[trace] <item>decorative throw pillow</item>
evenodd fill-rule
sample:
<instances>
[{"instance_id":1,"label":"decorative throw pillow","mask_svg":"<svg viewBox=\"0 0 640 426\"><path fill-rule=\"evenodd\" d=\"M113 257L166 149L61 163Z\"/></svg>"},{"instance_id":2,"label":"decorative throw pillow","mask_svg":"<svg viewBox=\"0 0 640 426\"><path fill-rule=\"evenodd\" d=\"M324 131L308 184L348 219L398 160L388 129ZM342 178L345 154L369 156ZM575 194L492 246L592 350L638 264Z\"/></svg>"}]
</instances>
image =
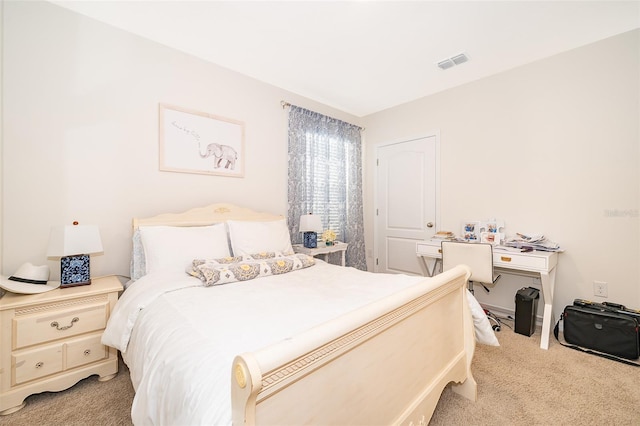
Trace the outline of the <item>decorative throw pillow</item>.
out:
<instances>
[{"instance_id":1,"label":"decorative throw pillow","mask_svg":"<svg viewBox=\"0 0 640 426\"><path fill-rule=\"evenodd\" d=\"M315 264L314 258L305 254L295 254L292 255L268 258L259 260L245 259L237 262L225 263L218 262L219 259L205 260L201 260L197 259L193 261L192 268L187 270L187 273L202 280L205 286L210 286L223 284L240 281L244 281L265 276L282 274L311 266Z\"/></svg>"}]
</instances>

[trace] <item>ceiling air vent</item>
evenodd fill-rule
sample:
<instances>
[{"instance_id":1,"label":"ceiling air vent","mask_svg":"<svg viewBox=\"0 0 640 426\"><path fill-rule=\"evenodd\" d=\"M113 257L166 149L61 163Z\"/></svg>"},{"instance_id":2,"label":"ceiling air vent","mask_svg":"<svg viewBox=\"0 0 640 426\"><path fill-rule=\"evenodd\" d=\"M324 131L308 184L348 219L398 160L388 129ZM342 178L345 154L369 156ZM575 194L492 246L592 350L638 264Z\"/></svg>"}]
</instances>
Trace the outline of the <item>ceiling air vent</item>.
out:
<instances>
[{"instance_id":1,"label":"ceiling air vent","mask_svg":"<svg viewBox=\"0 0 640 426\"><path fill-rule=\"evenodd\" d=\"M463 63L468 61L468 58L465 53L461 53L451 58L451 60L456 64L454 65L459 65Z\"/></svg>"},{"instance_id":2,"label":"ceiling air vent","mask_svg":"<svg viewBox=\"0 0 640 426\"><path fill-rule=\"evenodd\" d=\"M448 69L454 66L455 65L453 61L451 59L448 59L438 62L437 66L441 69L444 70Z\"/></svg>"},{"instance_id":3,"label":"ceiling air vent","mask_svg":"<svg viewBox=\"0 0 640 426\"><path fill-rule=\"evenodd\" d=\"M438 62L437 65L440 69L445 70L449 69L456 65L459 65L468 61L469 57L465 53L461 53L450 58L445 59Z\"/></svg>"}]
</instances>

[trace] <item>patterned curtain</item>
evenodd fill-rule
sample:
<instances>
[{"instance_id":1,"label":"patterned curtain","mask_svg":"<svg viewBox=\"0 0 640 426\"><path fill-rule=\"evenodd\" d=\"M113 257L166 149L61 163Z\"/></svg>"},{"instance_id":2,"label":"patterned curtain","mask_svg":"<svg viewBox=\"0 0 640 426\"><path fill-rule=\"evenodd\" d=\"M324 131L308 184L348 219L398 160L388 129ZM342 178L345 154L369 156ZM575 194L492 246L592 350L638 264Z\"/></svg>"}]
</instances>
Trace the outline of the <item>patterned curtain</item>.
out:
<instances>
[{"instance_id":1,"label":"patterned curtain","mask_svg":"<svg viewBox=\"0 0 640 426\"><path fill-rule=\"evenodd\" d=\"M359 269L366 270L363 217L361 128L357 126L295 106L290 106L288 137L288 154L289 158L288 181L288 226L294 243L302 243L302 235L298 230L300 215L311 213L321 216L324 229L333 229L338 235L338 240L349 243L346 255L346 264Z\"/></svg>"}]
</instances>

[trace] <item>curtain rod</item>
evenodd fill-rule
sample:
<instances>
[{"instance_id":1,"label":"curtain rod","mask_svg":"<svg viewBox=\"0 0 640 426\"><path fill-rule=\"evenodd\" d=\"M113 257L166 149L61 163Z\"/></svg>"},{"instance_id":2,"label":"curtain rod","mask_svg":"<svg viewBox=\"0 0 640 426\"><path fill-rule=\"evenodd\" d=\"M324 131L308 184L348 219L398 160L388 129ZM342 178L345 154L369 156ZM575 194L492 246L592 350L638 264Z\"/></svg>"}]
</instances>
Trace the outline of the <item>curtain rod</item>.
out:
<instances>
[{"instance_id":1,"label":"curtain rod","mask_svg":"<svg viewBox=\"0 0 640 426\"><path fill-rule=\"evenodd\" d=\"M281 99L280 103L283 109L287 107L293 106L295 106L290 103L286 101L282 100ZM366 129L363 127L354 125L350 123L347 124L358 127L361 131L365 131ZM344 120L339 120L342 121Z\"/></svg>"}]
</instances>

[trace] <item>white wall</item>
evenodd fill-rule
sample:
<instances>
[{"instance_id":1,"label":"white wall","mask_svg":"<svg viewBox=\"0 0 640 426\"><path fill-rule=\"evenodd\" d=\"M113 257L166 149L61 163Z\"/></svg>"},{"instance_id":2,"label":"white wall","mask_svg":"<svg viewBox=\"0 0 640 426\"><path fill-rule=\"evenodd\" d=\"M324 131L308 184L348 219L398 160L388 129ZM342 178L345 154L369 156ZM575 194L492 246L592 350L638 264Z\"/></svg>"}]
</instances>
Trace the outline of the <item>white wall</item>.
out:
<instances>
[{"instance_id":1,"label":"white wall","mask_svg":"<svg viewBox=\"0 0 640 426\"><path fill-rule=\"evenodd\" d=\"M50 227L75 221L100 226L106 254L93 258L93 275L128 274L131 219L225 200L277 213L286 212L286 111L279 106L281 99L366 127L365 212L368 251L372 249L374 156L377 144L441 131L441 229L458 230L462 219L504 218L508 232L542 232L566 248L560 259L555 313L577 296L593 299L592 280L609 282L609 299L640 308L639 165L640 31L631 32L360 119L92 20L49 3L31 2L3 2L2 27L3 54L2 111L2 228L2 274L10 274L25 261L43 265ZM168 103L246 122L246 174L244 179L158 171L158 102ZM486 300L509 307L517 289L532 282L526 277L505 277ZM57 262L49 261L55 280Z\"/></svg>"},{"instance_id":2,"label":"white wall","mask_svg":"<svg viewBox=\"0 0 640 426\"><path fill-rule=\"evenodd\" d=\"M608 299L640 309L640 235L639 231L640 167L640 30L636 30L406 104L366 117L367 164L374 164L375 146L440 130L441 154L441 222L438 229L459 232L463 220L496 218L505 220L507 233L542 233L560 244L566 251L560 255L554 310L557 319L563 307L577 297L595 300L593 292L593 280L608 281ZM515 293L520 287L532 285L532 278L504 276L489 296L481 288L475 293L481 301L513 310ZM369 167L366 176L366 218L373 218L375 169ZM373 220L366 224L367 240L373 242ZM474 66L472 61L462 66Z\"/></svg>"},{"instance_id":3,"label":"white wall","mask_svg":"<svg viewBox=\"0 0 640 426\"><path fill-rule=\"evenodd\" d=\"M59 276L59 262L46 260L45 254L50 228L77 220L82 224L98 224L103 239L104 255L92 257L92 275L116 274L129 275L131 219L223 201L281 214L286 214L287 180L287 111L280 106L281 99L358 125L358 118L114 28L48 3L40 2L3 2L3 91L4 125L2 129L2 274L10 275L24 262L50 265L53 279ZM163 172L158 167L158 106L160 102L244 121L246 160L244 178Z\"/></svg>"}]
</instances>

